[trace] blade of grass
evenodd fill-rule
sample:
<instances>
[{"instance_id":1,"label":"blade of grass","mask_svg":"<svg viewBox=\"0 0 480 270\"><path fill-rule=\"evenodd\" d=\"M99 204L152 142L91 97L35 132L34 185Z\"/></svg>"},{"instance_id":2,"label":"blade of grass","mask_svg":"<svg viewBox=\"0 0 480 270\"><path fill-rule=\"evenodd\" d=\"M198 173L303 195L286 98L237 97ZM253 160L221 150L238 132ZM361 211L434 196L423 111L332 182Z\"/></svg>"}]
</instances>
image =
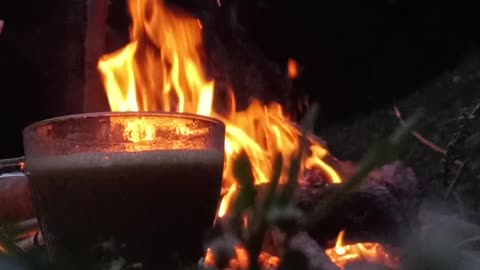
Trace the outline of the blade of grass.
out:
<instances>
[{"instance_id":1,"label":"blade of grass","mask_svg":"<svg viewBox=\"0 0 480 270\"><path fill-rule=\"evenodd\" d=\"M288 180L282 193L279 198L279 204L285 205L291 202L294 193L297 186L302 164L303 156L306 151L308 147L309 139L308 141L309 134L312 134L319 109L319 105L315 102L309 109L306 113L305 117L302 119L300 127L301 135L300 142L300 146L297 154L292 157L288 178Z\"/></svg>"},{"instance_id":2,"label":"blade of grass","mask_svg":"<svg viewBox=\"0 0 480 270\"><path fill-rule=\"evenodd\" d=\"M277 188L281 177L283 166L283 158L281 154L278 154L275 160L274 167L273 175L271 181L269 185L269 189L268 189L265 201L264 208L266 208L270 206L272 202Z\"/></svg>"},{"instance_id":3,"label":"blade of grass","mask_svg":"<svg viewBox=\"0 0 480 270\"><path fill-rule=\"evenodd\" d=\"M251 223L250 230L250 237L247 242L247 245L250 258L258 258L261 252L262 247L268 227L266 216L274 201L276 190L282 173L283 163L283 159L281 154L278 154L275 159L273 173L264 202L255 210L255 214ZM261 269L260 261L256 260L251 263L251 269L254 270Z\"/></svg>"},{"instance_id":4,"label":"blade of grass","mask_svg":"<svg viewBox=\"0 0 480 270\"><path fill-rule=\"evenodd\" d=\"M250 161L247 154L243 151L235 161L234 166L234 174L240 186L239 192L237 198L233 204L233 209L232 216L230 220L230 226L233 231L239 233L242 228L242 217L245 211L246 210L254 205L255 200L256 192L254 185L254 178Z\"/></svg>"}]
</instances>

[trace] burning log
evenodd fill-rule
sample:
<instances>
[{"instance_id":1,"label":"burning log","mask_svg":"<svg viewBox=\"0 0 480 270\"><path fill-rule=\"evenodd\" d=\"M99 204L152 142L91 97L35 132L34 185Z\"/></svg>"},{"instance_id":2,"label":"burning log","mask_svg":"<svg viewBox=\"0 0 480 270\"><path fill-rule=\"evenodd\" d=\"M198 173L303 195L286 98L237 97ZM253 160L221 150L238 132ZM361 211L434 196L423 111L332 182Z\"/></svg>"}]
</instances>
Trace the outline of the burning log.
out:
<instances>
[{"instance_id":1,"label":"burning log","mask_svg":"<svg viewBox=\"0 0 480 270\"><path fill-rule=\"evenodd\" d=\"M358 262L366 262L376 264L383 266L387 266L394 269L399 268L400 264L399 257L396 251L392 249L388 250L382 245L378 243L359 243L347 244L343 243L345 232L341 231L338 236L334 247L327 249L326 253L331 260L338 266L343 269Z\"/></svg>"},{"instance_id":2,"label":"burning log","mask_svg":"<svg viewBox=\"0 0 480 270\"><path fill-rule=\"evenodd\" d=\"M327 249L323 248L305 232L300 232L294 235L288 242L287 247L288 253L302 255L305 268L314 270L317 269L327 270L348 269L352 270L357 269L398 269L400 265L399 258L394 250L387 250L381 244L375 243L363 243L347 244L343 243L344 232L342 231L338 237L335 246ZM279 258L265 252L260 255L259 259L262 265L262 269L267 270L279 269L280 262ZM287 260L288 255L284 251L284 243L279 246L270 246L268 251L277 254L282 253L286 255L281 259L286 259L282 263L290 264ZM294 266L288 268L298 267L301 262L297 261ZM270 263L275 260L277 263ZM273 232L270 236L275 235Z\"/></svg>"},{"instance_id":3,"label":"burning log","mask_svg":"<svg viewBox=\"0 0 480 270\"><path fill-rule=\"evenodd\" d=\"M335 238L339 231L346 230L350 241L368 241L395 244L399 244L405 234L411 227L412 222L416 222L410 217L416 217L420 200L420 194L419 181L412 170L399 162L395 162L372 172L361 188L353 192L335 209L331 213L323 222L309 232L315 240L327 246L329 241ZM325 178L321 173L313 171L307 171L304 175L296 195L297 204L307 212L311 210L328 194L338 189L338 185L329 185ZM345 168L355 169L354 167L341 165ZM344 172L344 174L351 174L351 172Z\"/></svg>"},{"instance_id":4,"label":"burning log","mask_svg":"<svg viewBox=\"0 0 480 270\"><path fill-rule=\"evenodd\" d=\"M399 245L404 236L416 221L421 197L419 180L411 169L400 162L396 161L370 173L363 185L357 190L352 192L322 222L308 232L317 242L326 247L332 246L331 240L336 239L339 231L346 230L346 242L375 242ZM306 169L300 178L299 185L295 195L295 199L298 206L307 213L313 210L324 198L338 189L341 184L332 184L325 172L319 169ZM341 162L332 158L328 161L343 179L348 179L356 172L356 165L350 162ZM258 188L260 194L266 191L266 187L261 184Z\"/></svg>"}]
</instances>

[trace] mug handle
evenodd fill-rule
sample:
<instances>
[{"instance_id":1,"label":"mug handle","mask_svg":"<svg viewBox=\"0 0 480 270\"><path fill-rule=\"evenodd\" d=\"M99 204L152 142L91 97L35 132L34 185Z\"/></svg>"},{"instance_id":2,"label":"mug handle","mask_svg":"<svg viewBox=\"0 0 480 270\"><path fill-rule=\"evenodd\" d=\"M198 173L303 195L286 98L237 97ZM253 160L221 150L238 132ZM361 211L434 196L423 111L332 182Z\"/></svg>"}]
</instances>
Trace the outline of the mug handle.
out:
<instances>
[{"instance_id":1,"label":"mug handle","mask_svg":"<svg viewBox=\"0 0 480 270\"><path fill-rule=\"evenodd\" d=\"M38 247L43 247L45 243L39 228L32 204L23 202L25 203L12 203L13 208L21 211L9 211L13 213L6 214L16 221L15 228L20 232L15 240L17 247L24 251ZM12 189L7 197L7 199L17 198L30 201L32 200L30 191L27 187L24 172L24 156L21 157L5 159L0 159L0 193L3 185ZM2 248L0 244L0 254L2 254ZM0 198L3 197L1 193ZM22 214L19 212L25 212ZM0 206L0 211L2 210Z\"/></svg>"},{"instance_id":2,"label":"mug handle","mask_svg":"<svg viewBox=\"0 0 480 270\"><path fill-rule=\"evenodd\" d=\"M0 181L3 174L16 173L22 173L24 172L25 162L24 155L20 157L4 159L0 159Z\"/></svg>"},{"instance_id":3,"label":"mug handle","mask_svg":"<svg viewBox=\"0 0 480 270\"><path fill-rule=\"evenodd\" d=\"M23 169L24 165L24 157L16 157L18 158L0 159L0 220L4 221L9 219L9 222L16 222L35 217L33 206L33 201L30 188L27 177Z\"/></svg>"}]
</instances>

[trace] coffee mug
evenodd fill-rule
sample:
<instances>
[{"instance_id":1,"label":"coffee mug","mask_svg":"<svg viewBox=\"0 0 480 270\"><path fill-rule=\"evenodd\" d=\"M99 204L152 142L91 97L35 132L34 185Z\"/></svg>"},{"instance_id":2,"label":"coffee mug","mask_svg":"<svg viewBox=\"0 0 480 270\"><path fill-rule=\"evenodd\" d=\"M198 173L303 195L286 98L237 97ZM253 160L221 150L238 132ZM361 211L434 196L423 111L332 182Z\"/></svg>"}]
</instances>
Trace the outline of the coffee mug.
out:
<instances>
[{"instance_id":1,"label":"coffee mug","mask_svg":"<svg viewBox=\"0 0 480 270\"><path fill-rule=\"evenodd\" d=\"M213 224L220 194L224 159L225 126L221 121L208 117L184 113L167 113L133 112L123 113L109 112L72 115L49 119L34 123L23 130L24 158L11 159L0 161L0 172L23 171L28 178L38 219L47 248L53 259L61 252L73 253L88 250L97 243L111 239L124 248L129 260L142 262L145 268L172 267L177 259L190 260L200 257L202 253L201 246L204 234Z\"/></svg>"}]
</instances>

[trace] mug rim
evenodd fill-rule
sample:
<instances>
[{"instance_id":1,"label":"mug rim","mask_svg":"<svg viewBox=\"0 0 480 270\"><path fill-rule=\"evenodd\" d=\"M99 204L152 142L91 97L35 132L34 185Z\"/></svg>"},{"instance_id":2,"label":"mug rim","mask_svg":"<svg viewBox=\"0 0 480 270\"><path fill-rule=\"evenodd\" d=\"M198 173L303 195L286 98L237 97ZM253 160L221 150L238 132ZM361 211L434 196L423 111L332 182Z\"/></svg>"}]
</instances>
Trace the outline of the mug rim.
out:
<instances>
[{"instance_id":1,"label":"mug rim","mask_svg":"<svg viewBox=\"0 0 480 270\"><path fill-rule=\"evenodd\" d=\"M97 117L118 116L149 116L153 117L157 116L162 117L174 117L188 119L197 119L202 121L209 122L220 127L225 128L225 123L219 119L213 117L196 114L192 113L182 112L170 112L158 111L135 112L131 111L125 112L110 112L106 111L104 112L95 112L87 113L71 114L48 118L34 122L26 126L23 130L24 134L29 131L46 124L63 121L75 119L93 118Z\"/></svg>"}]
</instances>

